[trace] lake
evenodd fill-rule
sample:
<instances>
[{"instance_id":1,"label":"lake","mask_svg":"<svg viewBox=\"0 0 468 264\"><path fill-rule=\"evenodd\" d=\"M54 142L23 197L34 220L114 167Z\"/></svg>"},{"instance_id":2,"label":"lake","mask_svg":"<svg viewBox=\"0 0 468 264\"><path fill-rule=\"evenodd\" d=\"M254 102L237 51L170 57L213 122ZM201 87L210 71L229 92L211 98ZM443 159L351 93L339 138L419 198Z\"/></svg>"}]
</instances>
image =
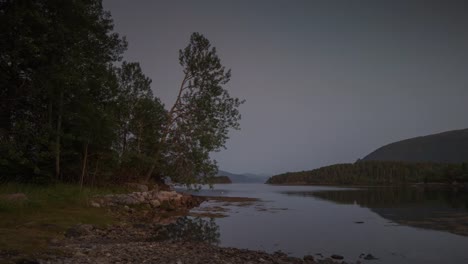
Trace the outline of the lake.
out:
<instances>
[{"instance_id":1,"label":"lake","mask_svg":"<svg viewBox=\"0 0 468 264\"><path fill-rule=\"evenodd\" d=\"M199 208L193 209L195 213L213 210L227 217L184 217L168 228L173 237L190 234L193 239L206 241L223 246L243 248L273 252L279 250L294 256L313 255L317 258L328 257L333 254L344 256L344 260L377 263L468 263L468 194L465 190L417 187L397 188L380 187L366 188L350 188L307 186L276 186L261 184L228 184L215 185L213 189L203 189L196 194L212 196L249 197L261 199L260 201L247 203L206 202ZM372 254L376 259L371 261L362 259L366 254Z\"/></svg>"}]
</instances>

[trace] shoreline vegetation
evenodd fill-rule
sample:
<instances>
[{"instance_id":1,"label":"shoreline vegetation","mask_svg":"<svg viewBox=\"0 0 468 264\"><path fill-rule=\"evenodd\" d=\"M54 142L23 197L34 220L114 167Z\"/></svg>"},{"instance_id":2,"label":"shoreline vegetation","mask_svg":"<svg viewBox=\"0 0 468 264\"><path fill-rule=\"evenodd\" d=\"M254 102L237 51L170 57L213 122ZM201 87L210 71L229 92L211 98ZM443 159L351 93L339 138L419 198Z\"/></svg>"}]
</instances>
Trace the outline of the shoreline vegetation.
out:
<instances>
[{"instance_id":1,"label":"shoreline vegetation","mask_svg":"<svg viewBox=\"0 0 468 264\"><path fill-rule=\"evenodd\" d=\"M273 253L251 250L221 247L217 246L219 234L213 227L213 222L200 217L188 218L190 209L198 206L204 201L210 200L220 203L232 203L242 206L259 201L255 198L235 197L190 196L186 194L160 190L156 187L142 191L142 185L134 185L133 189L120 188L86 188L82 190L77 186L71 185L40 186L34 185L9 184L0 187L0 212L2 216L0 220L0 263L114 263L118 262L139 263L146 261L153 263L316 263L333 263L331 259L314 260L313 255L302 258L291 257L280 251ZM121 197L144 197L148 192L162 201L160 205L152 207L145 202L137 203ZM169 197L185 197L184 203L169 199L167 205L162 199ZM99 201L105 196L109 200L116 203Z\"/></svg>"}]
</instances>

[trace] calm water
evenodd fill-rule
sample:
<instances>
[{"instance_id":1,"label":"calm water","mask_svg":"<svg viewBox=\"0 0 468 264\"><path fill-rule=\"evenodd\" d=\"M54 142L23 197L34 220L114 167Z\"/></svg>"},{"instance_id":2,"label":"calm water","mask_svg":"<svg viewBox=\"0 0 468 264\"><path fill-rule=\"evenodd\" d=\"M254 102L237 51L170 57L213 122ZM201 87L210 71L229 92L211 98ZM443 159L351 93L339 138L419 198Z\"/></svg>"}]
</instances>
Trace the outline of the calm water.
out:
<instances>
[{"instance_id":1,"label":"calm water","mask_svg":"<svg viewBox=\"0 0 468 264\"><path fill-rule=\"evenodd\" d=\"M228 185L216 185L214 190L201 190L199 195L246 197L258 198L262 201L251 204L221 203L204 203L199 211L215 206L224 208L228 217L220 218L180 218L177 223L170 226L168 236L188 235L195 240L201 240L225 246L263 250L270 252L281 250L294 256L315 255L319 253L325 257L335 254L343 255L347 261L357 261L362 253L370 253L380 259L370 261L360 260L371 263L468 263L468 193L458 190L430 190L422 188L386 188L352 189L329 187L303 186L273 186L261 184L232 184Z\"/></svg>"}]
</instances>

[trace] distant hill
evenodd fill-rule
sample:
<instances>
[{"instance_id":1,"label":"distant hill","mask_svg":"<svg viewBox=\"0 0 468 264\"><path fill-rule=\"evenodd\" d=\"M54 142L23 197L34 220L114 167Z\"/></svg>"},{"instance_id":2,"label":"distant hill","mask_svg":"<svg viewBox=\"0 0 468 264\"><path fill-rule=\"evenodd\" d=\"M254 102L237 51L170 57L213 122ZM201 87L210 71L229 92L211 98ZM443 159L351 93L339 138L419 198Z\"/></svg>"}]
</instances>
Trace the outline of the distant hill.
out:
<instances>
[{"instance_id":1,"label":"distant hill","mask_svg":"<svg viewBox=\"0 0 468 264\"><path fill-rule=\"evenodd\" d=\"M264 183L268 177L269 176L262 175L258 175L249 173L241 174L236 174L221 170L218 171L218 176L225 176L229 177L233 184L234 183Z\"/></svg>"},{"instance_id":2,"label":"distant hill","mask_svg":"<svg viewBox=\"0 0 468 264\"><path fill-rule=\"evenodd\" d=\"M337 164L308 171L284 173L272 177L266 182L272 184L328 184L351 185L389 185L427 182L438 183L468 182L468 128L408 139L389 144L376 150L354 164Z\"/></svg>"},{"instance_id":3,"label":"distant hill","mask_svg":"<svg viewBox=\"0 0 468 264\"><path fill-rule=\"evenodd\" d=\"M460 130L456 130L408 139L386 145L374 151L362 159L365 161L396 161L419 162L459 163L466 162L468 161L468 129L464 129Z\"/></svg>"}]
</instances>

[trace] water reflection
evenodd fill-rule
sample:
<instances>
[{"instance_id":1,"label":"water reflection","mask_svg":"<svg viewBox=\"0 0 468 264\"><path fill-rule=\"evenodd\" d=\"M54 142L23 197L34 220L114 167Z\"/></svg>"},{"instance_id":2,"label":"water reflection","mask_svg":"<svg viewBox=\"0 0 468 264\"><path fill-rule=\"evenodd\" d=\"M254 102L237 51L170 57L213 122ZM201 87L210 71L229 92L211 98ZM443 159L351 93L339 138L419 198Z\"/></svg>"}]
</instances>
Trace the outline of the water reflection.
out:
<instances>
[{"instance_id":1,"label":"water reflection","mask_svg":"<svg viewBox=\"0 0 468 264\"><path fill-rule=\"evenodd\" d=\"M220 236L219 227L213 218L208 219L196 217L197 218L189 217L181 217L176 220L176 222L162 227L158 230L154 237L154 240L161 241L183 241L204 242L212 244L219 244L220 240Z\"/></svg>"},{"instance_id":2,"label":"water reflection","mask_svg":"<svg viewBox=\"0 0 468 264\"><path fill-rule=\"evenodd\" d=\"M366 207L383 217L397 223L417 227L445 231L461 235L468 236L468 193L465 189L447 188L433 188L415 187L397 188L372 188L349 190L336 190L305 192L283 192L287 195L319 198L341 204L356 204L362 207Z\"/></svg>"}]
</instances>

